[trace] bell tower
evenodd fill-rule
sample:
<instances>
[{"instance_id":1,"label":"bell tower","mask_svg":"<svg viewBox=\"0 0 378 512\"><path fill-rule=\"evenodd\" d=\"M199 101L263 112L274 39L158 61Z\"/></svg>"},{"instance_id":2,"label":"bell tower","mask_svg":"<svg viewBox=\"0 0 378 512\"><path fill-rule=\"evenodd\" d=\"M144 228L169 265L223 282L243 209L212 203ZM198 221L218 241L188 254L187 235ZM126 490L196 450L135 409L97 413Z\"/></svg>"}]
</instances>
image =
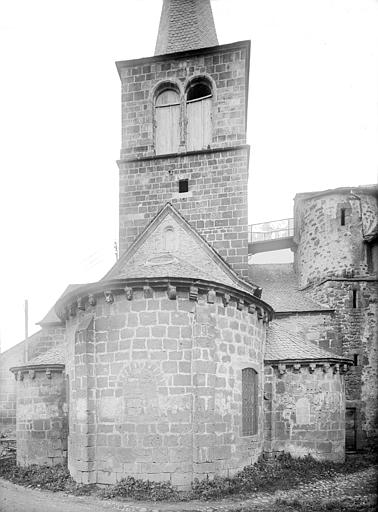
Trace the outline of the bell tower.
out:
<instances>
[{"instance_id":1,"label":"bell tower","mask_svg":"<svg viewBox=\"0 0 378 512\"><path fill-rule=\"evenodd\" d=\"M119 166L119 241L121 255L167 202L171 202L185 218L219 253L241 276L247 277L248 243L248 218L247 193L249 150L246 142L250 41L243 41L219 46L212 12L210 0L164 0L154 57L116 62L122 85L122 145Z\"/></svg>"}]
</instances>

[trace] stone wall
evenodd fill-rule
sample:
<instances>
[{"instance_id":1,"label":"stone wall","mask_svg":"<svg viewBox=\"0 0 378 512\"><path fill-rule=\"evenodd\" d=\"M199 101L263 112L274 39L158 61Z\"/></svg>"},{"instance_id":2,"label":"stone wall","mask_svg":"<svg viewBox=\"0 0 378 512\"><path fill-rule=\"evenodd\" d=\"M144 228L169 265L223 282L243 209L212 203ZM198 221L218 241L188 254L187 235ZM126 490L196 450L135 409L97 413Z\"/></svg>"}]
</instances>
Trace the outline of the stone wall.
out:
<instances>
[{"instance_id":1,"label":"stone wall","mask_svg":"<svg viewBox=\"0 0 378 512\"><path fill-rule=\"evenodd\" d=\"M345 408L343 375L332 366L314 366L307 365L289 366L265 366L264 406L265 412L265 450L273 453L282 451L291 453L294 457L300 457L309 454L318 459L342 461L344 457L345 429Z\"/></svg>"},{"instance_id":2,"label":"stone wall","mask_svg":"<svg viewBox=\"0 0 378 512\"><path fill-rule=\"evenodd\" d=\"M24 360L24 347L23 343L20 343L0 355L0 433L7 433L13 436L15 435L16 425L16 383L13 375L9 370L10 367L20 365Z\"/></svg>"},{"instance_id":3,"label":"stone wall","mask_svg":"<svg viewBox=\"0 0 378 512\"><path fill-rule=\"evenodd\" d=\"M246 113L248 97L249 41L238 43L165 56L160 56L117 63L122 85L122 143L120 167L119 208L119 233L120 255L125 251L166 202L172 202L184 216L227 261L235 270L248 277L247 265L248 255L248 210L247 199L249 148L246 144ZM187 152L187 137L186 92L191 80L200 77L206 79L212 89L212 109L211 113L212 141L207 147ZM154 110L156 91L165 83L171 83L180 93L180 147L177 153L155 156L155 127ZM179 180L188 180L188 192L179 193Z\"/></svg>"},{"instance_id":4,"label":"stone wall","mask_svg":"<svg viewBox=\"0 0 378 512\"><path fill-rule=\"evenodd\" d=\"M131 301L123 294L114 295L114 304L107 304L103 299L97 298L97 305L79 312L67 322L67 334L69 346L70 410L69 469L75 480L83 482L113 483L127 475L158 481L167 480L182 488L188 488L192 479L210 477L216 474L231 474L257 459L262 450L263 440L262 393L263 383L263 352L265 340L265 324L256 311L232 300L226 307L221 297L212 292L189 298L189 291L177 291L177 298L169 299L165 290L135 290ZM258 373L259 384L258 405L258 431L256 435L244 437L241 430L241 371L252 366Z\"/></svg>"},{"instance_id":5,"label":"stone wall","mask_svg":"<svg viewBox=\"0 0 378 512\"><path fill-rule=\"evenodd\" d=\"M213 134L211 148L227 147L246 143L246 117L249 62L249 41L242 42L178 54L157 56L149 58L119 62L117 64L122 84L122 141L121 158L153 156L155 152L154 131L154 103L156 87L161 83L168 82L174 83L179 88L182 104L182 136L185 150L185 105L184 98L188 84L193 77L206 76L210 81L213 89L212 130Z\"/></svg>"},{"instance_id":6,"label":"stone wall","mask_svg":"<svg viewBox=\"0 0 378 512\"><path fill-rule=\"evenodd\" d=\"M63 370L50 370L46 368L38 368L30 370L22 370L17 373L17 427L16 431L17 445L17 463L21 465L40 464L54 465L66 462L67 452L67 418L66 385Z\"/></svg>"},{"instance_id":7,"label":"stone wall","mask_svg":"<svg viewBox=\"0 0 378 512\"><path fill-rule=\"evenodd\" d=\"M373 446L378 438L378 348L377 344L378 336L378 281L361 279L360 280L346 279L333 279L311 289L310 290L315 299L323 303L327 303L335 309L334 320L334 330L339 337L342 354L355 361L355 366L346 374L346 392L347 406L356 408L358 425L357 436L357 448L362 448L367 445Z\"/></svg>"},{"instance_id":8,"label":"stone wall","mask_svg":"<svg viewBox=\"0 0 378 512\"><path fill-rule=\"evenodd\" d=\"M0 432L9 432L14 436L16 425L16 385L15 380L12 374L9 370L11 367L18 366L24 363L25 359L25 342L21 342L0 355ZM28 360L29 360L59 345L64 342L64 327L50 326L52 327L45 327L40 331L28 338Z\"/></svg>"},{"instance_id":9,"label":"stone wall","mask_svg":"<svg viewBox=\"0 0 378 512\"><path fill-rule=\"evenodd\" d=\"M65 342L65 328L61 326L44 326L32 343L29 344L28 351L28 359L29 361L53 348L59 346Z\"/></svg>"},{"instance_id":10,"label":"stone wall","mask_svg":"<svg viewBox=\"0 0 378 512\"><path fill-rule=\"evenodd\" d=\"M373 195L358 192L361 202L353 194L333 192L333 194L317 196L303 199L301 194L296 197L295 208L295 238L298 244L298 249L295 256L295 264L300 286L329 277L341 277L348 273L353 273L357 276L364 276L369 274L366 250L366 245L363 240L363 236L374 224L378 216L377 201ZM344 210L345 218L345 224L341 224L341 210Z\"/></svg>"},{"instance_id":11,"label":"stone wall","mask_svg":"<svg viewBox=\"0 0 378 512\"><path fill-rule=\"evenodd\" d=\"M170 201L193 227L219 252L234 269L246 277L248 269L248 234L247 230L248 218L247 190L249 149L245 147L223 151L214 151L181 156L174 155L166 158L139 160L120 163L120 212L119 221L121 254L136 238L166 202ZM179 179L189 179L189 192L180 194L178 190Z\"/></svg>"},{"instance_id":12,"label":"stone wall","mask_svg":"<svg viewBox=\"0 0 378 512\"><path fill-rule=\"evenodd\" d=\"M309 341L321 348L340 355L342 354L342 339L339 332L335 327L335 313L332 311L329 312L309 313L303 312L284 314L278 314L274 321L287 330L300 335L304 340Z\"/></svg>"}]
</instances>

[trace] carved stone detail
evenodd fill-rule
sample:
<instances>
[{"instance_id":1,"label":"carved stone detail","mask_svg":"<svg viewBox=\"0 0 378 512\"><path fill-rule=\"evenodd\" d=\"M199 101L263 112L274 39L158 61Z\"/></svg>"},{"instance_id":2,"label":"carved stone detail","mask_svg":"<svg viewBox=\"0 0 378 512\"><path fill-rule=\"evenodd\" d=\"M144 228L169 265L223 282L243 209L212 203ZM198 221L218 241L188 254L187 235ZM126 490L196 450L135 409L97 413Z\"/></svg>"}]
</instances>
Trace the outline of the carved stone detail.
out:
<instances>
[{"instance_id":1,"label":"carved stone detail","mask_svg":"<svg viewBox=\"0 0 378 512\"><path fill-rule=\"evenodd\" d=\"M133 290L132 288L127 286L124 290L126 295L126 299L129 301L131 301L133 298Z\"/></svg>"},{"instance_id":2,"label":"carved stone detail","mask_svg":"<svg viewBox=\"0 0 378 512\"><path fill-rule=\"evenodd\" d=\"M278 367L278 371L280 375L282 375L286 373L287 369L286 370L286 365L284 364L279 364Z\"/></svg>"},{"instance_id":3,"label":"carved stone detail","mask_svg":"<svg viewBox=\"0 0 378 512\"><path fill-rule=\"evenodd\" d=\"M175 286L169 285L168 284L167 292L168 298L171 300L175 300L177 296L177 290Z\"/></svg>"},{"instance_id":4,"label":"carved stone detail","mask_svg":"<svg viewBox=\"0 0 378 512\"><path fill-rule=\"evenodd\" d=\"M224 307L227 307L229 305L230 301L231 298L229 294L225 293L223 296L223 303Z\"/></svg>"},{"instance_id":5,"label":"carved stone detail","mask_svg":"<svg viewBox=\"0 0 378 512\"><path fill-rule=\"evenodd\" d=\"M114 297L112 292L110 291L105 291L104 294L106 303L111 304L114 302Z\"/></svg>"},{"instance_id":6,"label":"carved stone detail","mask_svg":"<svg viewBox=\"0 0 378 512\"><path fill-rule=\"evenodd\" d=\"M198 287L194 286L190 286L189 295L189 299L192 300L197 301L198 299Z\"/></svg>"},{"instance_id":7,"label":"carved stone detail","mask_svg":"<svg viewBox=\"0 0 378 512\"><path fill-rule=\"evenodd\" d=\"M96 302L96 297L92 294L91 293L88 297L88 301L89 305L93 307L94 306L96 306L97 300Z\"/></svg>"},{"instance_id":8,"label":"carved stone detail","mask_svg":"<svg viewBox=\"0 0 378 512\"><path fill-rule=\"evenodd\" d=\"M152 298L153 296L153 289L149 286L148 285L143 287L144 297L145 299Z\"/></svg>"},{"instance_id":9,"label":"carved stone detail","mask_svg":"<svg viewBox=\"0 0 378 512\"><path fill-rule=\"evenodd\" d=\"M310 363L309 368L310 373L314 373L316 369L316 363Z\"/></svg>"},{"instance_id":10,"label":"carved stone detail","mask_svg":"<svg viewBox=\"0 0 378 512\"><path fill-rule=\"evenodd\" d=\"M80 310L84 311L85 309L85 305L84 301L82 297L78 297L77 300L77 308Z\"/></svg>"},{"instance_id":11,"label":"carved stone detail","mask_svg":"<svg viewBox=\"0 0 378 512\"><path fill-rule=\"evenodd\" d=\"M211 304L212 304L216 302L216 294L215 290L212 289L211 291L210 289L207 295L207 302Z\"/></svg>"}]
</instances>

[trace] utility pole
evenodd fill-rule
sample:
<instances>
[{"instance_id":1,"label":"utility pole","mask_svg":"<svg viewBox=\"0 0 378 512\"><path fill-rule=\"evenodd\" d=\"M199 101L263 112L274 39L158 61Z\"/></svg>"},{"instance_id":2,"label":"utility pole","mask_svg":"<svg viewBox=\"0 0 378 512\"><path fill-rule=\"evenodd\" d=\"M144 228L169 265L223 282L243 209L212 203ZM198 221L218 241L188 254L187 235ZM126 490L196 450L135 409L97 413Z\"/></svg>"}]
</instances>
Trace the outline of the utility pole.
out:
<instances>
[{"instance_id":1,"label":"utility pole","mask_svg":"<svg viewBox=\"0 0 378 512\"><path fill-rule=\"evenodd\" d=\"M24 304L24 320L25 332L24 351L24 362L27 363L28 359L28 301L29 300L25 299Z\"/></svg>"}]
</instances>

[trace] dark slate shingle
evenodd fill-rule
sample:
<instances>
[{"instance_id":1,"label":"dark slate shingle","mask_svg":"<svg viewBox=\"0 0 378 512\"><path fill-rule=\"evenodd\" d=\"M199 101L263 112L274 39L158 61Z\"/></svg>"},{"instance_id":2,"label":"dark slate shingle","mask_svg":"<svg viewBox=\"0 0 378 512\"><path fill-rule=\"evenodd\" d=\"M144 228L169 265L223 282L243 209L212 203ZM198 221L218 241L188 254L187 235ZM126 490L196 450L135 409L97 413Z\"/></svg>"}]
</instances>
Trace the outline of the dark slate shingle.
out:
<instances>
[{"instance_id":1,"label":"dark slate shingle","mask_svg":"<svg viewBox=\"0 0 378 512\"><path fill-rule=\"evenodd\" d=\"M264 360L269 361L302 360L310 361L325 360L331 359L335 360L346 361L345 357L337 355L323 349L308 341L306 341L299 335L282 327L278 322L271 322L268 327L267 338Z\"/></svg>"},{"instance_id":2,"label":"dark slate shingle","mask_svg":"<svg viewBox=\"0 0 378 512\"><path fill-rule=\"evenodd\" d=\"M155 51L155 55L159 55L208 47L217 46L218 42L210 0L164 0Z\"/></svg>"},{"instance_id":3,"label":"dark slate shingle","mask_svg":"<svg viewBox=\"0 0 378 512\"><path fill-rule=\"evenodd\" d=\"M293 268L293 264L290 263L286 264L253 264L249 266L249 276L252 282L261 287L263 290L261 299L271 305L276 312L285 312L289 311L298 312L329 310L329 308L318 304L310 297L306 291L299 290L295 273Z\"/></svg>"}]
</instances>

